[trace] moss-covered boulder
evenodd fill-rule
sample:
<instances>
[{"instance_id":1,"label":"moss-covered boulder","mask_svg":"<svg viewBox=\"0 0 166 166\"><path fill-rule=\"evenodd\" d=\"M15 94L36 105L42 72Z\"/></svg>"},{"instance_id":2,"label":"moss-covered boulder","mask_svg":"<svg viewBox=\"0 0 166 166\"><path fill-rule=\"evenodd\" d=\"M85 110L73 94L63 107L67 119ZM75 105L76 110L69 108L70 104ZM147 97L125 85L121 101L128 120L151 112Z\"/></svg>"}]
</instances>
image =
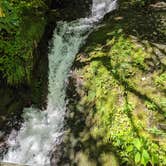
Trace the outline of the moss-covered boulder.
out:
<instances>
[{"instance_id":1,"label":"moss-covered boulder","mask_svg":"<svg viewBox=\"0 0 166 166\"><path fill-rule=\"evenodd\" d=\"M130 7L106 16L101 26L96 29L89 37L85 46L82 48L75 61L69 83L68 96L73 96L69 101L69 114L67 118L67 123L69 127L69 133L70 139L64 140L64 145L68 145L66 149L66 154L74 153L73 159L80 155L85 157L84 161L91 161L90 165L111 165L109 162L112 161L113 166L115 161L110 153L112 152L117 160L118 157L120 165L153 165L162 166L166 165L165 155L166 143L166 133L165 129L166 121L166 91L165 87L166 83L165 66L166 41L165 22L166 17L162 10L157 10L151 7L156 4L151 4L151 6L144 7L139 9ZM81 165L80 160L75 160L76 165ZM102 157L107 155L111 157L106 157L104 162ZM68 156L70 160L73 156Z\"/></svg>"}]
</instances>

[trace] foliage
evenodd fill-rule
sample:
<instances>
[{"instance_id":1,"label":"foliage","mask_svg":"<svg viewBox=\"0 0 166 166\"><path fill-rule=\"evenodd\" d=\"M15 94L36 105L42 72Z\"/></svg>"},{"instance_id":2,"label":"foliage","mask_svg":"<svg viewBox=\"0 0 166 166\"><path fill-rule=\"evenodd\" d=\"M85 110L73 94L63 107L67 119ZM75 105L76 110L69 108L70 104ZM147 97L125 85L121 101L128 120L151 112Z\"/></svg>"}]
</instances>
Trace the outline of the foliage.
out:
<instances>
[{"instance_id":1,"label":"foliage","mask_svg":"<svg viewBox=\"0 0 166 166\"><path fill-rule=\"evenodd\" d=\"M31 70L33 65L33 58L32 53L37 41L38 41L43 32L44 28L45 21L44 16L44 11L46 10L46 6L42 0L32 0L28 1L26 0L22 1L14 0L2 0L0 3L1 14L0 21L0 59L0 71L3 75L4 79L6 79L8 84L12 85L21 83L24 81L28 81L30 77Z\"/></svg>"},{"instance_id":2,"label":"foliage","mask_svg":"<svg viewBox=\"0 0 166 166\"><path fill-rule=\"evenodd\" d=\"M147 129L146 124L149 123L149 115L152 111L159 115L158 110L161 105L156 105L155 96L149 96L152 94L151 89L143 92L142 89L146 89L144 82L143 83L145 72L149 76L149 67L145 60L151 57L151 54L145 50L144 46L132 40L132 38L125 35L122 28L116 26L112 28L115 29L111 31L109 26L104 29L103 27L93 34L91 34L90 39L85 49L87 54L86 58L80 59L80 63L87 64L78 72L84 79L83 89L88 94L83 96L80 102L85 108L93 112L93 119L95 119L95 123L91 128L91 133L94 138L102 138L103 144L107 143L113 145L110 148L114 149L116 153L120 156L120 160L122 164L127 165L147 166L148 165L159 165L163 166L166 165L165 156L165 148L160 146L153 140L153 136L163 136L165 139L165 135L160 129L154 130ZM137 114L142 112L142 117L140 121L137 115ZM147 79L148 86L152 81ZM103 32L108 35L100 36ZM160 98L163 95L159 94ZM146 112L149 111L149 114Z\"/></svg>"},{"instance_id":3,"label":"foliage","mask_svg":"<svg viewBox=\"0 0 166 166\"><path fill-rule=\"evenodd\" d=\"M165 84L166 86L166 73L163 73L158 76L153 79L155 79L154 81L156 85L156 86L160 87L164 87Z\"/></svg>"}]
</instances>

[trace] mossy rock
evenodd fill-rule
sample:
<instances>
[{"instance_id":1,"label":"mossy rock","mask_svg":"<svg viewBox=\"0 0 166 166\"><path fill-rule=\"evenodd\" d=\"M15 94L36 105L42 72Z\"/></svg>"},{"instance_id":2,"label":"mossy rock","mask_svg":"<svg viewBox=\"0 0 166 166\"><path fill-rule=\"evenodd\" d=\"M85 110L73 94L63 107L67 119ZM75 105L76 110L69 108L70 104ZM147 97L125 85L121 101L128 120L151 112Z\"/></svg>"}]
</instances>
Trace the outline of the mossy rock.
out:
<instances>
[{"instance_id":1,"label":"mossy rock","mask_svg":"<svg viewBox=\"0 0 166 166\"><path fill-rule=\"evenodd\" d=\"M74 96L69 103L69 107L72 108L71 112L72 116L68 116L70 133L81 145L79 151L86 153L94 162L98 162L102 165L105 165L96 158L100 159L102 152L109 156L110 149L119 160L120 165L147 165L151 163L164 166L166 164L165 157L166 135L163 123L166 117L166 105L164 104L166 100L165 91L165 47L165 34L157 28L159 24L164 28L164 25L158 16L158 11L152 10L147 7L143 8L127 8L107 15L102 23L103 26L99 27L91 33L87 41L76 58L73 68L73 74L70 79L71 81L70 87L73 83L73 92L71 96ZM162 19L165 19L165 15L161 12ZM81 118L80 123L76 123L78 118ZM78 128L78 130L73 129Z\"/></svg>"}]
</instances>

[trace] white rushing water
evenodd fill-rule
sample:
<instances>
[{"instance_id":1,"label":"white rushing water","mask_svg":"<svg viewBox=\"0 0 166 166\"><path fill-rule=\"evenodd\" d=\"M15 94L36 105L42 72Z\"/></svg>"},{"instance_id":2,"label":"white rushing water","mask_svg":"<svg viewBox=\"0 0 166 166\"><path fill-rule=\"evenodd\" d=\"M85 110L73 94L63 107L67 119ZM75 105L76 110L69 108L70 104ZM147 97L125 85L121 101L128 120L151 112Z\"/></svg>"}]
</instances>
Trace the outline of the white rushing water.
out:
<instances>
[{"instance_id":1,"label":"white rushing water","mask_svg":"<svg viewBox=\"0 0 166 166\"><path fill-rule=\"evenodd\" d=\"M63 130L64 118L66 109L65 94L66 85L65 83L72 64L76 54L78 53L80 47L86 39L89 33L93 28L98 21L102 19L105 14L115 9L116 7L116 0L93 0L92 11L91 16L67 23L68 22L59 22L53 36L53 45L50 50L49 57L49 88L47 109L45 111L41 111L34 108L25 108L23 114L24 122L19 132L13 131L12 132L9 137L8 142L10 146L8 152L4 157L3 162L7 162L18 163L36 166L50 166L50 153L54 146L60 143L61 139L60 139L63 134Z\"/></svg>"}]
</instances>

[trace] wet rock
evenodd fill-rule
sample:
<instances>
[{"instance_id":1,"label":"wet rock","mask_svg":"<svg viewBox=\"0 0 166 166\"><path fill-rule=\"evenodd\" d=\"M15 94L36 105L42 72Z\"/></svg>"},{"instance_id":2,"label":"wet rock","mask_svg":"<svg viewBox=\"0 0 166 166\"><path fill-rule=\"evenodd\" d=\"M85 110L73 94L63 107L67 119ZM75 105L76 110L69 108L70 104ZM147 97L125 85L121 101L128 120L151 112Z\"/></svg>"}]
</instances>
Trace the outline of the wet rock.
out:
<instances>
[{"instance_id":1,"label":"wet rock","mask_svg":"<svg viewBox=\"0 0 166 166\"><path fill-rule=\"evenodd\" d=\"M14 124L12 124L8 121L13 118L21 112L23 108L23 105L27 102L24 100L26 100L21 94L19 91L21 91L21 89L14 89L6 87L2 87L1 89L0 87L0 96L2 100L1 99L0 106L0 125L1 131L4 131L9 130L6 132L10 132L10 129L8 129L18 125ZM23 94L25 92L25 96L26 96L27 92L22 89Z\"/></svg>"},{"instance_id":2,"label":"wet rock","mask_svg":"<svg viewBox=\"0 0 166 166\"><path fill-rule=\"evenodd\" d=\"M90 9L92 2L92 0L76 0L70 1L72 0L67 0L59 1L55 0L54 2L53 0L51 6L52 10L48 13L48 17L50 21L55 22L58 20L73 20L79 18L85 17L86 16L90 13ZM57 11L55 10L58 9Z\"/></svg>"}]
</instances>

